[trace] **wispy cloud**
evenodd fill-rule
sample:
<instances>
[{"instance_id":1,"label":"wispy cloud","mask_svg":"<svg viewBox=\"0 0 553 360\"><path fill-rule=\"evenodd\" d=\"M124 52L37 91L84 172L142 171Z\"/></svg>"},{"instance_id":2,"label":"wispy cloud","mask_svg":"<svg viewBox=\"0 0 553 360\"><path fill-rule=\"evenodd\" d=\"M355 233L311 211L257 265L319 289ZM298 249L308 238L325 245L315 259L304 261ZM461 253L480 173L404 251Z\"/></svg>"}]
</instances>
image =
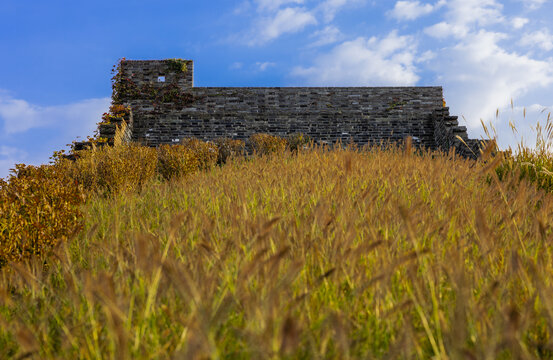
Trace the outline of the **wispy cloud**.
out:
<instances>
[{"instance_id":1,"label":"wispy cloud","mask_svg":"<svg viewBox=\"0 0 553 360\"><path fill-rule=\"evenodd\" d=\"M518 0L521 1L527 7L532 10L538 9L539 8L544 4L550 0Z\"/></svg>"},{"instance_id":2,"label":"wispy cloud","mask_svg":"<svg viewBox=\"0 0 553 360\"><path fill-rule=\"evenodd\" d=\"M406 1L397 1L393 9L388 12L388 15L399 20L413 20L425 15L429 14L441 7L446 3L442 0L434 5L427 3L422 3L419 1L414 1L408 0Z\"/></svg>"},{"instance_id":3,"label":"wispy cloud","mask_svg":"<svg viewBox=\"0 0 553 360\"><path fill-rule=\"evenodd\" d=\"M541 50L548 51L553 50L553 36L548 29L543 29L538 31L527 33L525 33L519 41L519 44L523 46L536 47L540 48Z\"/></svg>"},{"instance_id":4,"label":"wispy cloud","mask_svg":"<svg viewBox=\"0 0 553 360\"><path fill-rule=\"evenodd\" d=\"M495 0L449 0L446 5L449 9L446 16L452 24L468 26L473 25L484 26L504 22L505 18L502 12L503 5Z\"/></svg>"},{"instance_id":5,"label":"wispy cloud","mask_svg":"<svg viewBox=\"0 0 553 360\"><path fill-rule=\"evenodd\" d=\"M436 72L438 81L443 84L445 93L453 112L465 116L470 127L480 128L480 119L492 119L496 109L506 107L512 98L519 99L535 89L546 89L553 86L553 60L533 57L531 53L518 53L513 48L514 43L520 46L538 47L544 50L551 50L553 46L551 35L545 30L523 34L506 31L510 28L520 29L528 23L528 19L521 17L508 19L503 13L503 5L495 0L452 0L447 2L444 17L437 23L424 29L426 34L435 38L449 38L450 44L438 52L430 67ZM497 31L497 24L506 32Z\"/></svg>"},{"instance_id":6,"label":"wispy cloud","mask_svg":"<svg viewBox=\"0 0 553 360\"><path fill-rule=\"evenodd\" d=\"M539 88L544 88L553 85L553 62L549 60L539 60L507 50L500 46L499 42L507 37L503 34L483 30L470 34L454 46L443 50L437 60L430 65L435 68L440 75L440 79L444 84L447 97L454 106L454 111L459 114L465 115L469 125L474 128L479 127L480 119L488 119L494 114L496 109L506 106L512 98L519 99L531 90Z\"/></svg>"},{"instance_id":7,"label":"wispy cloud","mask_svg":"<svg viewBox=\"0 0 553 360\"><path fill-rule=\"evenodd\" d=\"M341 43L332 49L329 53L320 55L311 67L296 67L293 71L293 75L304 79L310 84L330 86L341 85L373 86L382 85L413 85L418 81L419 77L416 73L415 65L417 48L414 39L410 36L399 36L395 30L383 38L373 37L368 39L361 37L354 40Z\"/></svg>"},{"instance_id":8,"label":"wispy cloud","mask_svg":"<svg viewBox=\"0 0 553 360\"><path fill-rule=\"evenodd\" d=\"M261 45L277 38L286 33L295 33L301 31L307 26L317 24L317 21L313 14L304 8L292 7L280 9L274 15L262 17L258 22L252 38L250 41L250 45Z\"/></svg>"},{"instance_id":9,"label":"wispy cloud","mask_svg":"<svg viewBox=\"0 0 553 360\"><path fill-rule=\"evenodd\" d=\"M21 99L17 99L10 96L3 90L0 94L0 142L2 146L0 150L0 177L6 176L15 163L27 163L34 164L47 163L54 150L59 150L63 147L59 144L67 144L79 137L85 137L92 134L96 128L96 124L100 121L102 113L107 111L110 103L110 98L90 99L71 104L55 106L38 106Z\"/></svg>"},{"instance_id":10,"label":"wispy cloud","mask_svg":"<svg viewBox=\"0 0 553 360\"><path fill-rule=\"evenodd\" d=\"M337 27L331 23L334 19L339 11L348 6L364 4L368 0L325 0L317 2L302 0L254 0L254 2L246 1L236 8L235 13L240 14L248 12L252 15L253 19L250 31L245 35L246 41L250 46L256 46L263 45L277 39L285 34L290 34L299 33L309 26L321 24L326 24L324 28L317 30L318 34L323 35L328 35L327 40L320 38L311 46L317 46L334 42L338 40L338 36ZM232 40L242 36L230 36Z\"/></svg>"},{"instance_id":11,"label":"wispy cloud","mask_svg":"<svg viewBox=\"0 0 553 360\"><path fill-rule=\"evenodd\" d=\"M328 23L334 20L337 13L343 8L348 5L354 5L363 4L367 1L363 0L324 0L320 5L315 8L315 12L321 13L324 21Z\"/></svg>"},{"instance_id":12,"label":"wispy cloud","mask_svg":"<svg viewBox=\"0 0 553 360\"><path fill-rule=\"evenodd\" d=\"M302 4L306 1L302 0L255 0L255 2L258 6L258 11L274 11L278 9L282 6L284 5L297 4Z\"/></svg>"},{"instance_id":13,"label":"wispy cloud","mask_svg":"<svg viewBox=\"0 0 553 360\"><path fill-rule=\"evenodd\" d=\"M4 145L0 145L0 178L3 178L9 175L9 170L14 168L14 164L23 162L21 160L27 159L28 153L15 147L6 146Z\"/></svg>"},{"instance_id":14,"label":"wispy cloud","mask_svg":"<svg viewBox=\"0 0 553 360\"><path fill-rule=\"evenodd\" d=\"M91 99L72 104L56 106L40 106L34 105L24 100L12 98L4 95L0 97L0 118L3 124L3 130L7 135L11 134L24 132L34 128L42 128L56 126L63 126L71 128L88 128L98 122L101 114L107 110L110 100L109 98Z\"/></svg>"},{"instance_id":15,"label":"wispy cloud","mask_svg":"<svg viewBox=\"0 0 553 360\"><path fill-rule=\"evenodd\" d=\"M336 26L330 25L324 28L313 33L310 37L316 40L310 44L311 47L315 47L322 46L334 43L342 39L343 35L339 29Z\"/></svg>"},{"instance_id":16,"label":"wispy cloud","mask_svg":"<svg viewBox=\"0 0 553 360\"><path fill-rule=\"evenodd\" d=\"M536 125L538 122L543 126L547 123L547 119L553 107L540 104L532 104L528 106L515 106L513 107L509 104L497 109L498 117L492 122L487 120L485 123L492 126L498 136L497 140L500 147L505 149L511 146L515 151L518 144L523 143L526 147L535 148L537 138ZM510 122L515 126L515 130L511 129Z\"/></svg>"},{"instance_id":17,"label":"wispy cloud","mask_svg":"<svg viewBox=\"0 0 553 360\"><path fill-rule=\"evenodd\" d=\"M529 19L521 17L516 17L511 20L511 22L512 26L516 29L520 29L524 27L529 21Z\"/></svg>"},{"instance_id":18,"label":"wispy cloud","mask_svg":"<svg viewBox=\"0 0 553 360\"><path fill-rule=\"evenodd\" d=\"M272 67L276 65L276 63L272 62L256 62L255 67L260 71L264 71L268 69L270 67Z\"/></svg>"},{"instance_id":19,"label":"wispy cloud","mask_svg":"<svg viewBox=\"0 0 553 360\"><path fill-rule=\"evenodd\" d=\"M444 4L447 9L444 20L425 29L425 33L430 36L438 38L444 38L451 37L462 38L481 27L499 23L504 23L506 20L502 12L503 5L494 0L451 0Z\"/></svg>"}]
</instances>

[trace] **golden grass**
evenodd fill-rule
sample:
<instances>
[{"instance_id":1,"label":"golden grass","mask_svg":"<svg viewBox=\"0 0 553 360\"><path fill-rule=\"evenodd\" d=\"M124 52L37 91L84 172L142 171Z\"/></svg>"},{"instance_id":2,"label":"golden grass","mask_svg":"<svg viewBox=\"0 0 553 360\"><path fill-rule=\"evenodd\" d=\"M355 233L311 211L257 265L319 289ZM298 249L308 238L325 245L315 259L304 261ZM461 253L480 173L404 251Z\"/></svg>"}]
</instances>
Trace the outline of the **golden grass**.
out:
<instances>
[{"instance_id":1,"label":"golden grass","mask_svg":"<svg viewBox=\"0 0 553 360\"><path fill-rule=\"evenodd\" d=\"M328 151L321 148L233 162L166 183L151 182L144 185L142 192L90 197L82 210L85 215L85 231L58 247L46 263L36 260L8 266L0 273L0 357L113 359L188 358L192 359L323 358L517 359L552 358L551 328L553 321L552 195L517 177L506 174L501 183L496 175L497 159L475 162L440 154L414 154L394 148L368 151L340 150Z\"/></svg>"},{"instance_id":2,"label":"golden grass","mask_svg":"<svg viewBox=\"0 0 553 360\"><path fill-rule=\"evenodd\" d=\"M268 134L262 133L258 133L253 135L249 138L249 142L254 152L258 155L266 155L274 153L279 153L284 152L288 145L288 143L286 139L275 136Z\"/></svg>"},{"instance_id":3,"label":"golden grass","mask_svg":"<svg viewBox=\"0 0 553 360\"><path fill-rule=\"evenodd\" d=\"M496 170L501 180L507 174L515 172L521 178L528 179L533 182L539 187L553 193L553 120L549 112L543 125L538 121L535 127L536 138L535 145L533 149L525 145L522 138L518 143L516 149L508 148L504 160ZM514 122L508 122L515 136L518 133ZM486 126L483 127L490 136Z\"/></svg>"},{"instance_id":4,"label":"golden grass","mask_svg":"<svg viewBox=\"0 0 553 360\"><path fill-rule=\"evenodd\" d=\"M8 181L0 179L0 268L10 261L16 261L42 253L58 243L74 236L83 227L82 214L79 207L84 199L77 186L73 186L70 179L66 178L60 168L44 166L37 167L19 164Z\"/></svg>"},{"instance_id":5,"label":"golden grass","mask_svg":"<svg viewBox=\"0 0 553 360\"><path fill-rule=\"evenodd\" d=\"M199 166L199 161L192 150L181 145L172 146L170 145L161 145L158 149L158 158L157 171L166 180L177 177L181 177L194 172L198 170Z\"/></svg>"}]
</instances>

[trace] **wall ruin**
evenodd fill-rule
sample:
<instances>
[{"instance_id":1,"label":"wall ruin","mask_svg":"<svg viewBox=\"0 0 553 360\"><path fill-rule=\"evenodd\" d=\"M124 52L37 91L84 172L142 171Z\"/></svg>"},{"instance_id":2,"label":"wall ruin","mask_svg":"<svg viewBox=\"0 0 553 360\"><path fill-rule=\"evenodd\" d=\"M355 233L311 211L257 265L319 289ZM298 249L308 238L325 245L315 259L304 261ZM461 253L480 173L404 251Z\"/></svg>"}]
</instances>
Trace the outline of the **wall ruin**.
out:
<instances>
[{"instance_id":1,"label":"wall ruin","mask_svg":"<svg viewBox=\"0 0 553 360\"><path fill-rule=\"evenodd\" d=\"M443 105L443 91L441 87L207 87L193 87L193 62L177 60L122 60L114 84L113 102L129 106L131 111L123 138L153 146L170 143L178 143L182 138L194 137L207 141L222 137L246 140L254 133L267 133L279 136L285 136L295 133L303 133L319 143L354 142L360 145L377 144L383 141L401 141L410 136L416 146L447 151L453 148L460 154L467 157L477 157L479 142L468 138L466 127L458 125L457 117L450 116L448 108ZM114 131L102 133L100 128L100 135L110 137Z\"/></svg>"}]
</instances>

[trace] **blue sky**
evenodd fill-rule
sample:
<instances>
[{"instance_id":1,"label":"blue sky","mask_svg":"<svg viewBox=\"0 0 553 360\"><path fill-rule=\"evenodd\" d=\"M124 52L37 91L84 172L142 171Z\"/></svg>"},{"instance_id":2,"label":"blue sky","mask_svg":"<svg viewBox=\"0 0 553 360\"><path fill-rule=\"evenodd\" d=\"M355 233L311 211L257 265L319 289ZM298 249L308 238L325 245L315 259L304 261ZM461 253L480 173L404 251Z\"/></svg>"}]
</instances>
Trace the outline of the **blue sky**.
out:
<instances>
[{"instance_id":1,"label":"blue sky","mask_svg":"<svg viewBox=\"0 0 553 360\"><path fill-rule=\"evenodd\" d=\"M195 86L383 86L442 85L452 113L461 117L460 122L468 127L470 137L482 137L480 119L493 122L503 147L515 143L508 122L515 119L520 136L529 137L537 120L544 121L553 103L553 1L549 0L406 0L402 1L366 0L217 0L208 1L168 0L116 0L74 1L0 0L0 148L0 177L5 176L14 163L46 164L50 155L77 138L92 135L100 116L109 107L111 67L121 58L136 59L186 58L195 60ZM495 119L496 109L500 109L500 117Z\"/></svg>"}]
</instances>

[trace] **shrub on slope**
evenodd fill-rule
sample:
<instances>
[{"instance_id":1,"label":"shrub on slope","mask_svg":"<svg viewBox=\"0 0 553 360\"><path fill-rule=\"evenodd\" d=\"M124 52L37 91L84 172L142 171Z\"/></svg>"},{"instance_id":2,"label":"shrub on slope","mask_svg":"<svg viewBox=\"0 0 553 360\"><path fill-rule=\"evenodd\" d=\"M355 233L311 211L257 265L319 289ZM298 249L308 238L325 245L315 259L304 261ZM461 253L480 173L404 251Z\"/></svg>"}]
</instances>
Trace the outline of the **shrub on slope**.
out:
<instances>
[{"instance_id":1,"label":"shrub on slope","mask_svg":"<svg viewBox=\"0 0 553 360\"><path fill-rule=\"evenodd\" d=\"M63 168L56 166L26 166L21 164L16 166L14 173L6 180L0 179L0 268L9 261L16 261L46 252L52 247L76 234L82 227L82 216L79 207L83 199L79 186L67 176Z\"/></svg>"}]
</instances>

